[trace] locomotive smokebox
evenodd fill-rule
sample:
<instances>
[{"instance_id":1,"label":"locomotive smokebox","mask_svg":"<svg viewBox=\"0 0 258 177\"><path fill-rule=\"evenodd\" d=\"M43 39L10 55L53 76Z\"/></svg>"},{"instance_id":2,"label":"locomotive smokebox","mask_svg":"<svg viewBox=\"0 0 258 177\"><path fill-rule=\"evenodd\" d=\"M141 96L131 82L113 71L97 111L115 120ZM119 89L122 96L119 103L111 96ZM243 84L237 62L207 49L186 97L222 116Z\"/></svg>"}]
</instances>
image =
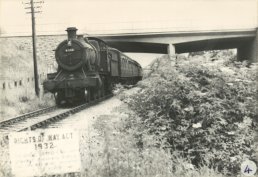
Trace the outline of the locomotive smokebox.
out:
<instances>
[{"instance_id":1,"label":"locomotive smokebox","mask_svg":"<svg viewBox=\"0 0 258 177\"><path fill-rule=\"evenodd\" d=\"M68 40L75 39L76 39L76 34L77 28L75 27L68 27L66 31L67 31L68 39Z\"/></svg>"}]
</instances>

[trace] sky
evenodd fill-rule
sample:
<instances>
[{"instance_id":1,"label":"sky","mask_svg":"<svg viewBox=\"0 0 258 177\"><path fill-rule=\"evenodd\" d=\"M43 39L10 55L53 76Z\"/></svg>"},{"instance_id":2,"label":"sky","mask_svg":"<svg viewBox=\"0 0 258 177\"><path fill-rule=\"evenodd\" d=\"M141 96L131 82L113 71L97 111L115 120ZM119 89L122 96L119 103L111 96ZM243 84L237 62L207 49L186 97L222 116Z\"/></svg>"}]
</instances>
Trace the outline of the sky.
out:
<instances>
[{"instance_id":1,"label":"sky","mask_svg":"<svg viewBox=\"0 0 258 177\"><path fill-rule=\"evenodd\" d=\"M181 31L179 30L218 29L251 28L257 26L257 12L258 4L257 0L44 0L41 9L42 13L36 15L37 30L38 34L50 34L63 33L67 26L75 26L80 30L77 32L93 34L142 31L161 31L168 30ZM22 35L31 33L31 19L30 14L26 14L29 10L24 8L29 5L24 4L30 0L0 0L0 26L4 33L3 35Z\"/></svg>"},{"instance_id":2,"label":"sky","mask_svg":"<svg viewBox=\"0 0 258 177\"><path fill-rule=\"evenodd\" d=\"M44 0L43 6L39 9L41 13L36 15L36 26L37 34L65 34L65 29L69 26L74 26L78 28L78 33L96 34L117 33L175 31L204 30L237 29L256 28L258 23L257 16L258 0ZM31 18L30 14L26 14L29 10L24 8L29 6L25 4L30 0L0 0L0 25L2 36L19 35L31 35Z\"/></svg>"}]
</instances>

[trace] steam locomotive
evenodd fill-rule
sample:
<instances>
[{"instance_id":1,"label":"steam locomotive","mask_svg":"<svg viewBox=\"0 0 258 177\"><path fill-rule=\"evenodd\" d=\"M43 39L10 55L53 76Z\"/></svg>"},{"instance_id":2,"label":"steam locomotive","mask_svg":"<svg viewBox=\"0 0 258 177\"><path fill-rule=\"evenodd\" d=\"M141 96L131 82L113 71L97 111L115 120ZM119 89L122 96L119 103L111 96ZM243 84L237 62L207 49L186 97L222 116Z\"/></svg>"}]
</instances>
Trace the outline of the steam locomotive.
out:
<instances>
[{"instance_id":1,"label":"steam locomotive","mask_svg":"<svg viewBox=\"0 0 258 177\"><path fill-rule=\"evenodd\" d=\"M43 85L45 92L50 92L54 94L57 105L72 104L83 101L87 102L104 96L112 91L113 85L117 83L128 84L134 84L142 79L142 69L139 63L130 58L118 50L108 46L105 42L98 38L92 37L85 37L76 34L77 29L74 27L70 27L66 29L68 38L68 39L61 42L57 47L55 51L55 57L58 64L57 72L48 74L46 79L43 83Z\"/></svg>"}]
</instances>

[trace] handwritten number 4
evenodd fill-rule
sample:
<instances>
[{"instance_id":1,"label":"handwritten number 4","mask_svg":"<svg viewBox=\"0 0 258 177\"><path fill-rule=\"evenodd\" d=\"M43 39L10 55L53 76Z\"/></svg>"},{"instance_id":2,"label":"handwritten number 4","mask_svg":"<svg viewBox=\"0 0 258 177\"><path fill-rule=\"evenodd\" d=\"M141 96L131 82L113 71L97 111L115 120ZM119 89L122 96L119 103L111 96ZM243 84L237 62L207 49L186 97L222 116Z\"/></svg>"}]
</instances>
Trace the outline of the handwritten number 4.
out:
<instances>
[{"instance_id":1,"label":"handwritten number 4","mask_svg":"<svg viewBox=\"0 0 258 177\"><path fill-rule=\"evenodd\" d=\"M249 165L247 165L244 171L244 173L248 173L249 174L252 170L247 166Z\"/></svg>"}]
</instances>

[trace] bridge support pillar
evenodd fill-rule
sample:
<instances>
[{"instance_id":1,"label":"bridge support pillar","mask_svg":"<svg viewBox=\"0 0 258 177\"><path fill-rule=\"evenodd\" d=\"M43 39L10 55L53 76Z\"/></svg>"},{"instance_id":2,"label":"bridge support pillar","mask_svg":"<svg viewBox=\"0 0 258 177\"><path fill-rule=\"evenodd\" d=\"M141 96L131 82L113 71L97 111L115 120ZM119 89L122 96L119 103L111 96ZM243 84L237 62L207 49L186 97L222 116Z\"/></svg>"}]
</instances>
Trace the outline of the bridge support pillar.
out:
<instances>
[{"instance_id":1,"label":"bridge support pillar","mask_svg":"<svg viewBox=\"0 0 258 177\"><path fill-rule=\"evenodd\" d=\"M258 28L256 28L256 36L254 40L253 47L253 60L251 61L256 62L258 62Z\"/></svg>"},{"instance_id":2,"label":"bridge support pillar","mask_svg":"<svg viewBox=\"0 0 258 177\"><path fill-rule=\"evenodd\" d=\"M176 46L172 44L168 44L167 50L167 54L172 55L176 54L175 47Z\"/></svg>"},{"instance_id":3,"label":"bridge support pillar","mask_svg":"<svg viewBox=\"0 0 258 177\"><path fill-rule=\"evenodd\" d=\"M252 62L258 62L258 30L257 28L256 37L253 39L243 43L243 45L238 48L237 49L237 58L239 61L248 60Z\"/></svg>"}]
</instances>

